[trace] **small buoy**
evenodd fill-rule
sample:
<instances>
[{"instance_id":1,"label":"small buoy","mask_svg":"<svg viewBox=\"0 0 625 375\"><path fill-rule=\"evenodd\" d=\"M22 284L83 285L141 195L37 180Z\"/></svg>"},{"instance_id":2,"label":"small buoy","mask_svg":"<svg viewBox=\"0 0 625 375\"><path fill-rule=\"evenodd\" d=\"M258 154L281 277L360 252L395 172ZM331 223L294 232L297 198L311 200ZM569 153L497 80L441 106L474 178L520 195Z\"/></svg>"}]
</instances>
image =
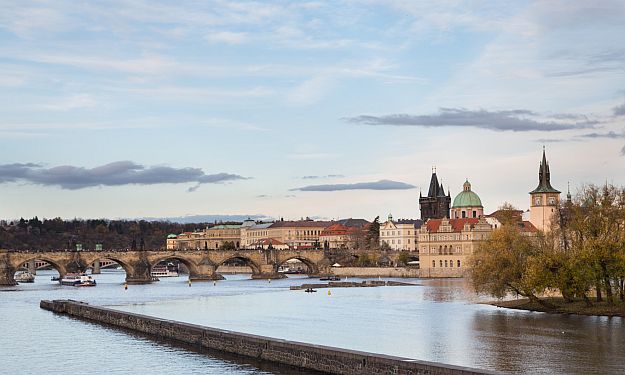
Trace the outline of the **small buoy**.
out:
<instances>
[{"instance_id":1,"label":"small buoy","mask_svg":"<svg viewBox=\"0 0 625 375\"><path fill-rule=\"evenodd\" d=\"M191 287L192 283L190 278L188 281L188 286Z\"/></svg>"},{"instance_id":2,"label":"small buoy","mask_svg":"<svg viewBox=\"0 0 625 375\"><path fill-rule=\"evenodd\" d=\"M271 279L269 277L268 282L271 283Z\"/></svg>"},{"instance_id":3,"label":"small buoy","mask_svg":"<svg viewBox=\"0 0 625 375\"><path fill-rule=\"evenodd\" d=\"M328 295L330 296L331 295L331 291L329 289L328 291Z\"/></svg>"},{"instance_id":4,"label":"small buoy","mask_svg":"<svg viewBox=\"0 0 625 375\"><path fill-rule=\"evenodd\" d=\"M124 289L127 290L128 288L128 284L126 283L124 283Z\"/></svg>"},{"instance_id":5,"label":"small buoy","mask_svg":"<svg viewBox=\"0 0 625 375\"><path fill-rule=\"evenodd\" d=\"M214 286L216 286L216 281L213 282Z\"/></svg>"}]
</instances>

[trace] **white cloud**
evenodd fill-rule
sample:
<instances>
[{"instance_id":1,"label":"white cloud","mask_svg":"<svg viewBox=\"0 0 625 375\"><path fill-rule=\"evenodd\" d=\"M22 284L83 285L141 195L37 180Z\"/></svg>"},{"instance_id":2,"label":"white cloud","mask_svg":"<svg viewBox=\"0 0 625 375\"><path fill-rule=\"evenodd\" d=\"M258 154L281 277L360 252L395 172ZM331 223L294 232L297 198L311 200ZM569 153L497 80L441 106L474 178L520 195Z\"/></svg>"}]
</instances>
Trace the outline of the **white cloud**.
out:
<instances>
[{"instance_id":1,"label":"white cloud","mask_svg":"<svg viewBox=\"0 0 625 375\"><path fill-rule=\"evenodd\" d=\"M241 44L247 42L249 37L247 33L239 32L222 31L220 32L216 32L206 35L205 39L211 43L215 43L234 44L232 45Z\"/></svg>"},{"instance_id":2,"label":"white cloud","mask_svg":"<svg viewBox=\"0 0 625 375\"><path fill-rule=\"evenodd\" d=\"M91 95L87 94L79 94L57 99L43 106L46 109L54 111L67 111L77 109L91 108L97 106L97 101Z\"/></svg>"}]
</instances>

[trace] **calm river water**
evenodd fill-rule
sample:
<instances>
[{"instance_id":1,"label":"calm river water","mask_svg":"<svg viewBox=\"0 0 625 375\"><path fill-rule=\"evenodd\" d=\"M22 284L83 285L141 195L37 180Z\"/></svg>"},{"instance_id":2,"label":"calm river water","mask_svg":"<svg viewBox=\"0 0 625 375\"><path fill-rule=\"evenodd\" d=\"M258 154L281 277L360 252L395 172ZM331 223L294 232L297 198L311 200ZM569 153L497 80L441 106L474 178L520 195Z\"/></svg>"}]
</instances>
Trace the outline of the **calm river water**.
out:
<instances>
[{"instance_id":1,"label":"calm river water","mask_svg":"<svg viewBox=\"0 0 625 375\"><path fill-rule=\"evenodd\" d=\"M144 314L214 327L298 341L520 374L625 374L625 318L566 316L507 310L482 304L462 280L401 280L420 284L420 286L331 289L331 295L321 288L316 294L288 290L289 286L310 281L305 278L267 281L251 280L246 275L234 275L216 283L195 283L189 288L184 277L166 279L151 285L131 285L128 290L123 290L124 271L107 271L95 276L99 285L94 288L62 287L49 280L54 271L39 271L35 283L0 288L0 374L59 374L63 373L150 374L289 374L292 369L270 366L239 358L203 355L108 328L56 315L38 308L39 300L67 298Z\"/></svg>"}]
</instances>

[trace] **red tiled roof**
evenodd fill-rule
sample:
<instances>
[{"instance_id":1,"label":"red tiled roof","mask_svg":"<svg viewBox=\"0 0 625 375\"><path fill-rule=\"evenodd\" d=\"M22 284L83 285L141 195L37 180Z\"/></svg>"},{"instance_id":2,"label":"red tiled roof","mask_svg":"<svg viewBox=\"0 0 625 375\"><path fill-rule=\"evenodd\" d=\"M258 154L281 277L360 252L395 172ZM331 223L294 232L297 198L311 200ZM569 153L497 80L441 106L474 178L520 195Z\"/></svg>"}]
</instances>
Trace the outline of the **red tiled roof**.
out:
<instances>
[{"instance_id":1,"label":"red tiled roof","mask_svg":"<svg viewBox=\"0 0 625 375\"><path fill-rule=\"evenodd\" d=\"M538 230L531 222L527 221L523 221L519 223L519 227L520 226L522 232L530 232L534 233L539 231Z\"/></svg>"},{"instance_id":2,"label":"red tiled roof","mask_svg":"<svg viewBox=\"0 0 625 375\"><path fill-rule=\"evenodd\" d=\"M452 227L453 232L461 232L467 223L472 227L479 222L479 218L459 218L457 219L449 219L449 222ZM429 219L426 224L428 232L438 232L439 228L441 224L444 219Z\"/></svg>"},{"instance_id":3,"label":"red tiled roof","mask_svg":"<svg viewBox=\"0 0 625 375\"><path fill-rule=\"evenodd\" d=\"M344 225L336 223L326 228L321 232L320 236L342 235L352 234L356 232L358 228L352 227L348 227Z\"/></svg>"},{"instance_id":4,"label":"red tiled roof","mask_svg":"<svg viewBox=\"0 0 625 375\"><path fill-rule=\"evenodd\" d=\"M285 245L285 243L273 238L264 238L266 239L261 239L256 242L256 244L265 245L269 245L271 244L272 246L279 245Z\"/></svg>"}]
</instances>

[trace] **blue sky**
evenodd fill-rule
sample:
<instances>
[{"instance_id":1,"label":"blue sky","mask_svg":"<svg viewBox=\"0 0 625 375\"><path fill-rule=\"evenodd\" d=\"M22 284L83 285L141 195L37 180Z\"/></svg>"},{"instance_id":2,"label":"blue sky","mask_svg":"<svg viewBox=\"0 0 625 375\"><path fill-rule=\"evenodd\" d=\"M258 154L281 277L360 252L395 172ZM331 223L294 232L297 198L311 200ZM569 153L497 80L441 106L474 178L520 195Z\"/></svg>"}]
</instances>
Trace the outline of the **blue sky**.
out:
<instances>
[{"instance_id":1,"label":"blue sky","mask_svg":"<svg viewBox=\"0 0 625 375\"><path fill-rule=\"evenodd\" d=\"M542 146L546 144L553 186L565 192L568 180L575 191L582 183L625 182L625 2L619 1L482 2L478 1L333 1L329 2L129 1L1 1L0 7L0 217L159 217L201 214L259 215L290 218L384 217L391 211L395 217L418 217L419 188L427 189L432 165L454 196L468 177L489 213L506 201L526 210L529 191L535 187Z\"/></svg>"}]
</instances>

